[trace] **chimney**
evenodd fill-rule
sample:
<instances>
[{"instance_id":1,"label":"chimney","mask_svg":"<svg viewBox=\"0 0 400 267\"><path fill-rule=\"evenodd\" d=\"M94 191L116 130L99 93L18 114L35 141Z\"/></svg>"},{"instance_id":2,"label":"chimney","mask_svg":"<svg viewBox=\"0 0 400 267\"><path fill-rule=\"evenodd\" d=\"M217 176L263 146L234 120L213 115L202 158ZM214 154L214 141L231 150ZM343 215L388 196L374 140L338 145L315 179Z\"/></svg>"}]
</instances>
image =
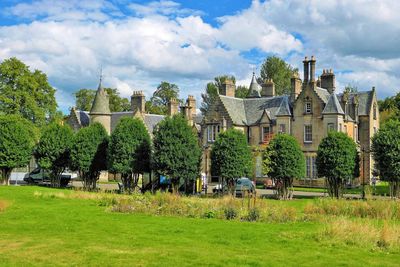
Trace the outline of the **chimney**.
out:
<instances>
[{"instance_id":1,"label":"chimney","mask_svg":"<svg viewBox=\"0 0 400 267\"><path fill-rule=\"evenodd\" d=\"M309 61L307 57L306 56L303 62L304 66L304 78L303 80L304 84L307 84L309 80Z\"/></svg>"},{"instance_id":2,"label":"chimney","mask_svg":"<svg viewBox=\"0 0 400 267\"><path fill-rule=\"evenodd\" d=\"M324 69L322 74L321 77L321 87L328 90L328 91L331 95L335 90L335 76L332 69L328 70L329 69Z\"/></svg>"},{"instance_id":3,"label":"chimney","mask_svg":"<svg viewBox=\"0 0 400 267\"><path fill-rule=\"evenodd\" d=\"M298 96L301 92L302 88L302 82L300 78L299 79L299 74L296 72L294 72L291 78L291 93L292 101L296 100Z\"/></svg>"},{"instance_id":4,"label":"chimney","mask_svg":"<svg viewBox=\"0 0 400 267\"><path fill-rule=\"evenodd\" d=\"M177 100L178 99L172 98L169 100L168 107L168 115L171 116L172 116L178 113L178 104L179 104Z\"/></svg>"},{"instance_id":5,"label":"chimney","mask_svg":"<svg viewBox=\"0 0 400 267\"><path fill-rule=\"evenodd\" d=\"M315 69L316 61L314 56L312 56L310 62L310 81L311 83L315 83Z\"/></svg>"},{"instance_id":6,"label":"chimney","mask_svg":"<svg viewBox=\"0 0 400 267\"><path fill-rule=\"evenodd\" d=\"M133 93L131 97L131 108L133 112L134 116L144 114L145 112L145 97L143 93L143 91L133 91Z\"/></svg>"},{"instance_id":7,"label":"chimney","mask_svg":"<svg viewBox=\"0 0 400 267\"><path fill-rule=\"evenodd\" d=\"M274 97L275 95L275 85L272 79L266 79L262 85L261 96L262 97Z\"/></svg>"},{"instance_id":8,"label":"chimney","mask_svg":"<svg viewBox=\"0 0 400 267\"><path fill-rule=\"evenodd\" d=\"M235 93L236 87L232 80L228 79L226 79L223 83L219 93L221 95L232 97L235 97Z\"/></svg>"},{"instance_id":9,"label":"chimney","mask_svg":"<svg viewBox=\"0 0 400 267\"><path fill-rule=\"evenodd\" d=\"M194 115L196 114L196 101L194 97L195 96L189 95L186 102L188 109L188 120L192 120Z\"/></svg>"}]
</instances>

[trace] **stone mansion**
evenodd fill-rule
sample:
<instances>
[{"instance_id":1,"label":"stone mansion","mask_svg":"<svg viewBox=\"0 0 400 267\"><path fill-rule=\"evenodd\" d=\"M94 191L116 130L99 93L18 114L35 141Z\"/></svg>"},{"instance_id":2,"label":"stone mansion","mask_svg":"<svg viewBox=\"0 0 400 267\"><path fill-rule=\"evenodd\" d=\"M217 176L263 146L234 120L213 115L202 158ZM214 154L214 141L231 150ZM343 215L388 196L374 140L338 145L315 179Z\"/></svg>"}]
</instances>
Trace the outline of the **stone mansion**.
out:
<instances>
[{"instance_id":1,"label":"stone mansion","mask_svg":"<svg viewBox=\"0 0 400 267\"><path fill-rule=\"evenodd\" d=\"M196 102L193 96L189 96L185 104L180 106L176 100L172 99L168 105L168 116L181 112L198 132L199 140L203 150L202 165L201 170L210 182L219 180L211 175L210 151L213 143L220 132L233 127L242 131L246 136L249 144L255 151L259 148L264 148L275 135L281 133L288 133L295 137L303 150L306 160L306 179L297 180L295 184L305 184L313 186L323 186L323 180L317 177L315 161L317 149L319 144L329 131L342 131L352 138L358 145L361 159L360 166L360 177L356 183L364 181L368 183L372 175L373 163L370 151L371 138L379 126L379 114L376 94L374 86L370 91L336 93L335 76L332 70L323 70L321 76L316 80L316 61L314 57L304 59L304 72L303 81L296 73L291 79L290 95L284 95L276 96L274 82L266 79L262 84L258 84L254 72L249 89L249 96L244 99L235 97L235 84L227 79L220 89L219 94L206 113L202 115L196 114ZM124 116L136 116L143 120L151 135L156 124L163 119L163 115L146 114L145 109L145 99L142 92L135 91L131 98L131 111L110 113L108 98L100 83L92 106L91 111L80 111L73 108L67 121L75 130L97 121L103 124L108 132L112 132L120 118ZM255 177L262 178L262 163L261 155L255 154L256 165Z\"/></svg>"}]
</instances>

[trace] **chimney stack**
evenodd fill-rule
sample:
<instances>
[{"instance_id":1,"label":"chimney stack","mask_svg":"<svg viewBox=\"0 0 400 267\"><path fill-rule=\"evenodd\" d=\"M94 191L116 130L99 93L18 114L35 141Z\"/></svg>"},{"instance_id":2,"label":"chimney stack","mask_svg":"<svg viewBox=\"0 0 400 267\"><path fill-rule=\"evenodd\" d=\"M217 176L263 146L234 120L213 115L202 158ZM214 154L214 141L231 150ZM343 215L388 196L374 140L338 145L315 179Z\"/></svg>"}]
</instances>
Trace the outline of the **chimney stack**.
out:
<instances>
[{"instance_id":1,"label":"chimney stack","mask_svg":"<svg viewBox=\"0 0 400 267\"><path fill-rule=\"evenodd\" d=\"M262 97L274 97L275 95L275 85L272 79L266 79L262 85L261 96Z\"/></svg>"},{"instance_id":2,"label":"chimney stack","mask_svg":"<svg viewBox=\"0 0 400 267\"><path fill-rule=\"evenodd\" d=\"M292 94L291 95L292 101L296 100L298 96L301 92L302 86L302 82L300 78L299 79L299 74L296 72L292 74L291 81L291 90Z\"/></svg>"},{"instance_id":3,"label":"chimney stack","mask_svg":"<svg viewBox=\"0 0 400 267\"><path fill-rule=\"evenodd\" d=\"M321 77L321 87L328 90L328 91L331 95L335 90L335 74L334 74L332 69L328 70L329 69L324 69L322 74Z\"/></svg>"},{"instance_id":4,"label":"chimney stack","mask_svg":"<svg viewBox=\"0 0 400 267\"><path fill-rule=\"evenodd\" d=\"M188 112L188 120L192 120L194 115L196 114L196 101L194 97L195 96L189 95L187 99L186 103L189 109Z\"/></svg>"},{"instance_id":5,"label":"chimney stack","mask_svg":"<svg viewBox=\"0 0 400 267\"><path fill-rule=\"evenodd\" d=\"M309 79L309 61L307 57L308 56L306 56L303 62L304 68L304 77L303 81L306 85L308 83Z\"/></svg>"},{"instance_id":6,"label":"chimney stack","mask_svg":"<svg viewBox=\"0 0 400 267\"><path fill-rule=\"evenodd\" d=\"M178 107L179 103L176 98L171 98L168 103L168 115L171 116L172 116L178 113Z\"/></svg>"},{"instance_id":7,"label":"chimney stack","mask_svg":"<svg viewBox=\"0 0 400 267\"><path fill-rule=\"evenodd\" d=\"M131 108L133 112L134 116L139 115L141 115L145 113L145 97L143 93L143 91L133 91L133 93L131 97Z\"/></svg>"},{"instance_id":8,"label":"chimney stack","mask_svg":"<svg viewBox=\"0 0 400 267\"><path fill-rule=\"evenodd\" d=\"M315 83L315 69L316 61L314 56L312 56L310 62L310 81L311 83Z\"/></svg>"},{"instance_id":9,"label":"chimney stack","mask_svg":"<svg viewBox=\"0 0 400 267\"><path fill-rule=\"evenodd\" d=\"M232 80L228 79L226 79L223 83L219 93L221 95L232 97L235 97L235 93L236 87Z\"/></svg>"}]
</instances>

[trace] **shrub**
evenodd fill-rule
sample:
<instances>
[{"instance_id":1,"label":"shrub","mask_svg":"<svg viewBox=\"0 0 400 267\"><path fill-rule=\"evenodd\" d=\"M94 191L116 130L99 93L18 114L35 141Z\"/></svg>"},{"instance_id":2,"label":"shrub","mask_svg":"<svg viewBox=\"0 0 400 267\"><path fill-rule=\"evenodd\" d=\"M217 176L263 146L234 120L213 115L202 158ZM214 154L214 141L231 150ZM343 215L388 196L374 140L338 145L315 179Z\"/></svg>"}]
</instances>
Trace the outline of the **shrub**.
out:
<instances>
[{"instance_id":1,"label":"shrub","mask_svg":"<svg viewBox=\"0 0 400 267\"><path fill-rule=\"evenodd\" d=\"M228 220L232 220L236 218L237 216L237 212L234 208L230 207L229 207L225 209L224 210L225 218Z\"/></svg>"},{"instance_id":2,"label":"shrub","mask_svg":"<svg viewBox=\"0 0 400 267\"><path fill-rule=\"evenodd\" d=\"M247 221L258 221L260 218L260 212L257 208L254 208L250 209L246 218Z\"/></svg>"}]
</instances>

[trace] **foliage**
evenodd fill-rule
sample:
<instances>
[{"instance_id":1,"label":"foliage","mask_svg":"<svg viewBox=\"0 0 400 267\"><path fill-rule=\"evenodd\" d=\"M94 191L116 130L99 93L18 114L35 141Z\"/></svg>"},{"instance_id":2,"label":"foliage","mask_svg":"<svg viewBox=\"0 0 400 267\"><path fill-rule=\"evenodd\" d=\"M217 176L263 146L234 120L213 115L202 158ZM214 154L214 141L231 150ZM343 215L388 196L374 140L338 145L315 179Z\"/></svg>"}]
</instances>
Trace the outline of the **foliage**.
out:
<instances>
[{"instance_id":1,"label":"foliage","mask_svg":"<svg viewBox=\"0 0 400 267\"><path fill-rule=\"evenodd\" d=\"M395 95L390 97L388 97L383 100L378 100L378 104L380 113L380 125L383 126L387 121L392 120L399 120L400 116L400 92Z\"/></svg>"},{"instance_id":2,"label":"foliage","mask_svg":"<svg viewBox=\"0 0 400 267\"><path fill-rule=\"evenodd\" d=\"M73 140L73 131L69 126L52 123L44 128L38 144L37 145L34 152L35 157L37 160L40 167L49 171L50 173L51 182L53 187L60 187L60 176L63 171L70 165L70 150L72 146Z\"/></svg>"},{"instance_id":3,"label":"foliage","mask_svg":"<svg viewBox=\"0 0 400 267\"><path fill-rule=\"evenodd\" d=\"M247 86L240 85L238 86L237 87L235 93L235 97L238 98L246 98L249 94L249 90Z\"/></svg>"},{"instance_id":4,"label":"foliage","mask_svg":"<svg viewBox=\"0 0 400 267\"><path fill-rule=\"evenodd\" d=\"M150 171L151 146L149 134L142 120L131 117L125 117L120 120L115 129L111 134L108 153L109 167L110 171L116 173L120 173L124 184L124 188L130 191L137 186L139 175Z\"/></svg>"},{"instance_id":5,"label":"foliage","mask_svg":"<svg viewBox=\"0 0 400 267\"><path fill-rule=\"evenodd\" d=\"M2 115L0 118L0 171L2 175L0 178L0 182L8 185L11 172L13 168L26 166L31 159L33 147L35 143L35 137L34 126L28 121L17 115Z\"/></svg>"},{"instance_id":6,"label":"foliage","mask_svg":"<svg viewBox=\"0 0 400 267\"><path fill-rule=\"evenodd\" d=\"M392 120L387 122L372 138L372 149L373 155L375 162L375 166L378 171L380 175L381 180L388 181L390 186L390 193L392 197L400 197L400 128L400 122L396 120Z\"/></svg>"},{"instance_id":7,"label":"foliage","mask_svg":"<svg viewBox=\"0 0 400 267\"><path fill-rule=\"evenodd\" d=\"M150 100L146 104L146 112L154 114L159 114L166 115L167 113L167 104L169 103L170 99L175 99L180 100L178 99L179 95L179 87L175 84L164 81L162 81L158 86L156 90Z\"/></svg>"},{"instance_id":8,"label":"foliage","mask_svg":"<svg viewBox=\"0 0 400 267\"><path fill-rule=\"evenodd\" d=\"M52 117L56 111L57 106L55 98L55 89L51 87L45 74L38 70L30 71L29 67L15 57L4 60L0 65L0 114L17 114L37 125L42 125L52 118Z\"/></svg>"},{"instance_id":9,"label":"foliage","mask_svg":"<svg viewBox=\"0 0 400 267\"><path fill-rule=\"evenodd\" d=\"M276 186L278 197L285 199L291 198L292 194L291 188L292 188L294 178L303 178L305 173L305 159L299 144L294 137L287 134L278 134L270 142L264 154L264 167L265 175L272 177Z\"/></svg>"},{"instance_id":10,"label":"foliage","mask_svg":"<svg viewBox=\"0 0 400 267\"><path fill-rule=\"evenodd\" d=\"M130 111L131 107L128 99L121 97L119 93L116 88L103 88L107 93L109 97L109 106L111 112L115 112ZM96 92L96 90L88 89L81 89L74 93L75 97L75 104L77 109L81 110L90 111L93 103Z\"/></svg>"},{"instance_id":11,"label":"foliage","mask_svg":"<svg viewBox=\"0 0 400 267\"><path fill-rule=\"evenodd\" d=\"M346 181L354 178L358 171L358 165L357 161L359 160L356 145L352 139L344 133L331 131L321 142L318 149L316 160L318 175L327 179L328 193L329 191L330 196L338 198L342 196L344 186Z\"/></svg>"},{"instance_id":12,"label":"foliage","mask_svg":"<svg viewBox=\"0 0 400 267\"><path fill-rule=\"evenodd\" d=\"M188 191L187 185L188 185L190 181L194 181L199 175L200 170L201 150L198 144L197 136L188 124L187 120L180 115L176 115L172 117L167 117L157 125L154 134L154 167L156 172L169 178L172 184L174 193L177 193L182 179L185 183L185 191Z\"/></svg>"},{"instance_id":13,"label":"foliage","mask_svg":"<svg viewBox=\"0 0 400 267\"><path fill-rule=\"evenodd\" d=\"M84 182L84 188L87 190L92 190L96 188L96 183L99 178L100 172L107 169L107 157L108 135L103 126L99 123L94 123L87 127L81 128L74 138L71 150L71 164L72 168L79 171L80 175Z\"/></svg>"},{"instance_id":14,"label":"foliage","mask_svg":"<svg viewBox=\"0 0 400 267\"><path fill-rule=\"evenodd\" d=\"M358 87L356 85L352 84L347 84L344 89L345 92L352 93L357 93L358 91Z\"/></svg>"},{"instance_id":15,"label":"foliage","mask_svg":"<svg viewBox=\"0 0 400 267\"><path fill-rule=\"evenodd\" d=\"M232 194L235 182L238 178L245 177L250 177L252 173L253 165L252 155L245 136L241 131L231 128L224 132L220 133L212 146L211 155L211 171L213 176L218 176L228 183L227 184Z\"/></svg>"},{"instance_id":16,"label":"foliage","mask_svg":"<svg viewBox=\"0 0 400 267\"><path fill-rule=\"evenodd\" d=\"M282 59L276 56L268 56L261 66L260 75L262 81L269 79L273 79L275 85L275 89L276 95L282 95L291 93L291 82L290 80L293 74L299 70L293 67L287 63Z\"/></svg>"}]
</instances>

